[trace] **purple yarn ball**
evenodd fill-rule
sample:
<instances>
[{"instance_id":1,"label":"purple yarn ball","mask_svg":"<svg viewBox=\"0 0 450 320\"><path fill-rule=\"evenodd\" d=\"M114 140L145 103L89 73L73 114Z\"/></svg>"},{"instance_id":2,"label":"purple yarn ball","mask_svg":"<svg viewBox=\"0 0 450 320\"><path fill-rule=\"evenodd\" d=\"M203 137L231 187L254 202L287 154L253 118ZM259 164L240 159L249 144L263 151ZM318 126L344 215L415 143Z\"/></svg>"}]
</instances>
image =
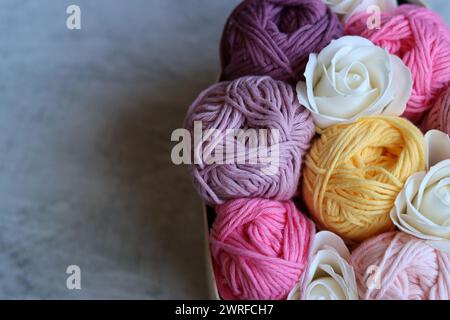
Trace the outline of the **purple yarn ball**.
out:
<instances>
[{"instance_id":1,"label":"purple yarn ball","mask_svg":"<svg viewBox=\"0 0 450 320\"><path fill-rule=\"evenodd\" d=\"M231 80L248 75L266 75L276 79L293 83L302 79L306 64L311 53L317 53L333 40L343 35L343 28L336 14L331 11L321 0L245 0L233 11L226 24L222 35L221 48L222 80Z\"/></svg>"},{"instance_id":2,"label":"purple yarn ball","mask_svg":"<svg viewBox=\"0 0 450 320\"><path fill-rule=\"evenodd\" d=\"M266 146L278 145L278 152L270 155L277 155L277 170L270 174L264 173L263 168L267 168L268 164L260 161L256 163L240 162L237 157L237 146L242 144L242 140L234 136L227 140L226 149L230 144L235 152L232 158L232 163L212 164L207 164L204 159L191 167L194 183L204 201L210 205L221 204L228 199L254 197L282 200L290 199L296 192L301 170L302 158L308 149L315 132L312 116L304 107L300 105L292 87L284 82L275 80L269 77L250 76L241 78L230 82L220 82L203 91L190 107L186 116L184 125L194 137L194 122L200 121L204 132L208 129L218 129L219 135L209 141L200 141L192 139L193 155L200 145L203 151L225 140L226 129L237 129L250 130L266 129L268 133ZM245 156L249 158L250 150L260 150L265 144L253 144L254 149L250 148L249 141L245 140ZM269 133L271 129L277 129L278 134L277 139L270 140L277 136Z\"/></svg>"}]
</instances>

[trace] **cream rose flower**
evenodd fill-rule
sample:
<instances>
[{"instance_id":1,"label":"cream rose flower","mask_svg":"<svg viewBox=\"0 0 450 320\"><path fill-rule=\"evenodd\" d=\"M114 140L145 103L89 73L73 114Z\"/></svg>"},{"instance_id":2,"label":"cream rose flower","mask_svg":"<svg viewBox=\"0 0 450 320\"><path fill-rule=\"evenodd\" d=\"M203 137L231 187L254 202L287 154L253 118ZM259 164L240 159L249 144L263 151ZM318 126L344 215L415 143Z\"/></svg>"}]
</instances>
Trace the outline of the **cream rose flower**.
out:
<instances>
[{"instance_id":1,"label":"cream rose flower","mask_svg":"<svg viewBox=\"0 0 450 320\"><path fill-rule=\"evenodd\" d=\"M325 4L327 4L343 21L347 21L351 16L359 13L366 12L370 6L377 6L381 12L386 12L394 10L398 5L396 0L324 0Z\"/></svg>"},{"instance_id":2,"label":"cream rose flower","mask_svg":"<svg viewBox=\"0 0 450 320\"><path fill-rule=\"evenodd\" d=\"M390 213L391 221L401 230L416 237L427 240L435 247L450 253L450 140L447 134L436 130L431 130L425 136L425 146L427 154L427 172L421 172L413 174L407 181L402 191L400 192Z\"/></svg>"},{"instance_id":3,"label":"cream rose flower","mask_svg":"<svg viewBox=\"0 0 450 320\"><path fill-rule=\"evenodd\" d=\"M360 116L377 114L396 115L401 115L404 111L412 89L412 81L411 72L398 57L375 45L370 41L364 38L355 36L346 36L333 41L318 54L310 54L304 75L306 80L297 83L297 92L300 103L312 112L317 127L324 128L341 122L353 122Z\"/></svg>"},{"instance_id":4,"label":"cream rose flower","mask_svg":"<svg viewBox=\"0 0 450 320\"><path fill-rule=\"evenodd\" d=\"M347 262L350 256L350 253L343 241L340 237L333 233L328 231L321 231L315 237L314 244L314 248L312 252L312 258L305 276L299 285L289 295L288 299L293 300L301 299L304 300L356 300L358 297L355 276L353 269Z\"/></svg>"}]
</instances>

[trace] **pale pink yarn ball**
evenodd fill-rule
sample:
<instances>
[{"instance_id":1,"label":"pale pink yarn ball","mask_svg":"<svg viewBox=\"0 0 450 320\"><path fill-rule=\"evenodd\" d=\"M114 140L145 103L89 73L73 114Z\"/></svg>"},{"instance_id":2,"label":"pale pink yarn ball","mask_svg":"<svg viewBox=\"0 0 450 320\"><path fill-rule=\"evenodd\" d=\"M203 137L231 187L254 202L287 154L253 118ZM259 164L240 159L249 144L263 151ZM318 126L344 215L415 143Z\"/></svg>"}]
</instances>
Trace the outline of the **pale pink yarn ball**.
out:
<instances>
[{"instance_id":1,"label":"pale pink yarn ball","mask_svg":"<svg viewBox=\"0 0 450 320\"><path fill-rule=\"evenodd\" d=\"M360 298L374 300L448 300L450 296L450 254L442 252L432 247L424 241L401 232L391 232L382 234L363 243L352 253L350 264L354 267ZM371 271L379 270L379 282Z\"/></svg>"},{"instance_id":2,"label":"pale pink yarn ball","mask_svg":"<svg viewBox=\"0 0 450 320\"><path fill-rule=\"evenodd\" d=\"M424 132L429 130L436 129L446 133L450 135L450 87L448 87L442 91L436 100L428 114L425 118L422 124L422 128Z\"/></svg>"},{"instance_id":3,"label":"pale pink yarn ball","mask_svg":"<svg viewBox=\"0 0 450 320\"><path fill-rule=\"evenodd\" d=\"M429 9L412 5L402 5L392 12L382 13L380 28L369 28L367 24L372 14L363 13L352 17L345 25L345 33L349 35L356 35L364 37L370 40L375 44L400 57L405 64L411 71L413 79L413 88L404 116L416 123L420 121L440 91L450 83L450 31L448 27L438 14Z\"/></svg>"},{"instance_id":4,"label":"pale pink yarn ball","mask_svg":"<svg viewBox=\"0 0 450 320\"><path fill-rule=\"evenodd\" d=\"M220 296L224 299L254 300L267 299L273 300L284 299L298 282L306 269L314 227L313 223L308 219L297 209L292 201L281 202L264 199L241 199L228 201L216 207L217 217L213 224L210 236L211 249L216 280Z\"/></svg>"}]
</instances>

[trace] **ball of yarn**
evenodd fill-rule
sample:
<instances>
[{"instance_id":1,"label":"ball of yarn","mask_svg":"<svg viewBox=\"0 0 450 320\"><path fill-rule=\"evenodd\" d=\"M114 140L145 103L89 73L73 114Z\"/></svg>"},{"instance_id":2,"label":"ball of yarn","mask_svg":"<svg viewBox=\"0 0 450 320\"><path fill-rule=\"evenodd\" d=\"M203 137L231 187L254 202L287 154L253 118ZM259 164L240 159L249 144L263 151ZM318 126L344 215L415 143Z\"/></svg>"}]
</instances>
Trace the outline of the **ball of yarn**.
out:
<instances>
[{"instance_id":1,"label":"ball of yarn","mask_svg":"<svg viewBox=\"0 0 450 320\"><path fill-rule=\"evenodd\" d=\"M226 24L222 35L221 48L222 80L230 80L247 75L267 75L278 80L293 82L303 78L303 73L310 53L317 53L333 39L340 37L343 33L343 28L337 17L322 1L312 0L245 0L233 11Z\"/></svg>"},{"instance_id":2,"label":"ball of yarn","mask_svg":"<svg viewBox=\"0 0 450 320\"><path fill-rule=\"evenodd\" d=\"M450 254L438 250L432 247L424 241L401 232L391 232L380 235L361 244L352 254L350 262L354 269L357 281L359 294L362 299L385 300L450 300Z\"/></svg>"},{"instance_id":3,"label":"ball of yarn","mask_svg":"<svg viewBox=\"0 0 450 320\"><path fill-rule=\"evenodd\" d=\"M217 285L220 295L224 299L237 299L241 300L256 299L284 299L298 282L306 269L314 226L295 206L291 201L281 202L264 199L234 199L216 207L217 217L213 224L210 235L210 242Z\"/></svg>"},{"instance_id":4,"label":"ball of yarn","mask_svg":"<svg viewBox=\"0 0 450 320\"><path fill-rule=\"evenodd\" d=\"M354 123L334 125L324 130L319 138L315 140L305 160L303 176L303 196L309 211L317 223L351 242L360 242L374 235L391 230L393 226L389 218L389 213L398 194L411 173L425 170L424 140L421 131L404 118L385 116L362 117Z\"/></svg>"},{"instance_id":5,"label":"ball of yarn","mask_svg":"<svg viewBox=\"0 0 450 320\"><path fill-rule=\"evenodd\" d=\"M425 118L422 125L423 131L425 132L429 130L436 129L446 133L450 135L450 86L442 91L434 103L433 106Z\"/></svg>"},{"instance_id":6,"label":"ball of yarn","mask_svg":"<svg viewBox=\"0 0 450 320\"><path fill-rule=\"evenodd\" d=\"M314 126L312 117L306 109L299 104L292 87L281 81L277 81L267 77L244 77L230 82L222 82L214 85L200 94L191 106L185 119L185 127L193 133L195 121L201 121L204 129L217 129L221 134L219 138L203 142L203 150L215 144L231 129L254 130L266 129L269 136L271 132L278 132L278 138L274 135L267 139L266 148L274 146L278 148L270 154L272 158L271 164L266 164L261 161L244 163L237 158L239 152L235 152L233 161L209 164L201 163L192 166L192 172L195 184L203 199L210 205L220 204L229 199L249 197L258 197L279 200L288 200L295 194L301 170L302 158L308 148L314 133ZM227 146L235 144L232 149L236 151L239 140L235 137L227 140ZM268 165L275 167L271 175L263 171ZM265 146L256 147L257 151ZM246 152L251 152L249 147Z\"/></svg>"},{"instance_id":7,"label":"ball of yarn","mask_svg":"<svg viewBox=\"0 0 450 320\"><path fill-rule=\"evenodd\" d=\"M421 120L440 90L450 82L450 30L440 16L429 9L412 5L401 5L394 12L381 13L381 23L380 28L368 28L367 23L370 17L365 13L352 17L345 26L345 33L352 35L359 35L367 38L377 45L382 47L401 58L410 69L414 80L413 89L404 116L417 123Z\"/></svg>"}]
</instances>

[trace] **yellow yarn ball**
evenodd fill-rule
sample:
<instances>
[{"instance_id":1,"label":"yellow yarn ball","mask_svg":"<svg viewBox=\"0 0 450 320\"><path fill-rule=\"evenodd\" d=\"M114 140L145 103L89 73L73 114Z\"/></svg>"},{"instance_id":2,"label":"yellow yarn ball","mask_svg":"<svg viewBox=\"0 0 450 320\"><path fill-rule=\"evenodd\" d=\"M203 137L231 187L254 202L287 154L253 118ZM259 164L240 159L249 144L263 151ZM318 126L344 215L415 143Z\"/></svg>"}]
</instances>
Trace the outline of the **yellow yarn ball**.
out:
<instances>
[{"instance_id":1,"label":"yellow yarn ball","mask_svg":"<svg viewBox=\"0 0 450 320\"><path fill-rule=\"evenodd\" d=\"M412 173L425 170L424 138L420 130L407 120L399 117L387 116L371 116L361 118L355 122L348 124L338 124L323 130L313 144L304 164L302 191L305 202L311 214L319 225L336 233L345 239L354 242L360 242L375 235L391 230L393 226L389 218L389 213L397 196L407 179Z\"/></svg>"}]
</instances>

